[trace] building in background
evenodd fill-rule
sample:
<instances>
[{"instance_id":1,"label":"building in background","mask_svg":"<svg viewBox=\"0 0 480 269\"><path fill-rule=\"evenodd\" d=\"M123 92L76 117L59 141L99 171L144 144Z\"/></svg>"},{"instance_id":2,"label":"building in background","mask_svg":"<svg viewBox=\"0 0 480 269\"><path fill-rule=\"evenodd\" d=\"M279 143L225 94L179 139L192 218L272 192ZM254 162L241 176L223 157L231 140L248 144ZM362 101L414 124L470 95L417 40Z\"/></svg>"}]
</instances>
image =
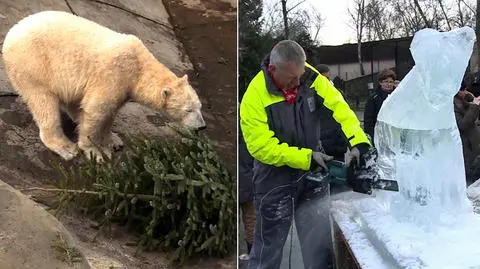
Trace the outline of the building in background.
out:
<instances>
[{"instance_id":1,"label":"building in background","mask_svg":"<svg viewBox=\"0 0 480 269\"><path fill-rule=\"evenodd\" d=\"M413 37L391 39L366 42L362 43L362 60L364 71L364 75L361 74L357 51L357 43L353 43L334 46L320 46L317 61L330 67L330 74L336 87L342 90L348 102L357 109L362 109L363 103L377 86L377 76L380 71L384 69L389 68L395 71L398 79L401 80L411 69L415 64L410 51L410 44ZM469 66L468 73L477 73L477 48L475 44Z\"/></svg>"}]
</instances>

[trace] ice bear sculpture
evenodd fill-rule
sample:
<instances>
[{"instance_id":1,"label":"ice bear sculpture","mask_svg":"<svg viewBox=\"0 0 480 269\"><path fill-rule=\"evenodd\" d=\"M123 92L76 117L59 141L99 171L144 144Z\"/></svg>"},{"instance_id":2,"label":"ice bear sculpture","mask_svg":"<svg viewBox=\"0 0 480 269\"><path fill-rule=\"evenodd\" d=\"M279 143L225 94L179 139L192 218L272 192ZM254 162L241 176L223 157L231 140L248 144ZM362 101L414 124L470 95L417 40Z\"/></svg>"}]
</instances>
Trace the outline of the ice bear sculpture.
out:
<instances>
[{"instance_id":1,"label":"ice bear sculpture","mask_svg":"<svg viewBox=\"0 0 480 269\"><path fill-rule=\"evenodd\" d=\"M472 209L466 195L466 184L461 141L454 114L453 97L458 91L469 60L472 54L475 37L475 31L467 26L447 32L441 32L431 29L424 29L417 32L412 41L410 48L415 64L393 93L385 101L380 110L375 130L375 144L379 153L378 165L380 177L399 181L400 192L395 194L381 194L389 197L384 201L394 215L404 219L415 220L427 225L440 221L445 213L457 213L471 211Z\"/></svg>"}]
</instances>

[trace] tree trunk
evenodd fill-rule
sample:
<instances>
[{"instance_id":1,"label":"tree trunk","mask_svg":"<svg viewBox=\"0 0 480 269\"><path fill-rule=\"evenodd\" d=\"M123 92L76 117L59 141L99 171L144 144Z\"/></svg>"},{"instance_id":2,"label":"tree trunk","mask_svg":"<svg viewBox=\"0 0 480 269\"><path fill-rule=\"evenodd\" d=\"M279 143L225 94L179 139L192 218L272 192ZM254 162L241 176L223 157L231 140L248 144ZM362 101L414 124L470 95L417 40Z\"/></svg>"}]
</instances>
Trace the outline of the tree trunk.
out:
<instances>
[{"instance_id":1,"label":"tree trunk","mask_svg":"<svg viewBox=\"0 0 480 269\"><path fill-rule=\"evenodd\" d=\"M360 71L362 76L365 75L365 71L363 65L361 53L362 38L363 34L363 30L365 22L365 2L366 1L362 0L358 3L358 14L357 35L357 47L358 59L360 67Z\"/></svg>"},{"instance_id":2,"label":"tree trunk","mask_svg":"<svg viewBox=\"0 0 480 269\"><path fill-rule=\"evenodd\" d=\"M361 51L361 47L362 43L361 40L358 40L357 47L358 61L360 68L360 72L362 76L365 75L365 71L363 65L361 53L362 49Z\"/></svg>"},{"instance_id":3,"label":"tree trunk","mask_svg":"<svg viewBox=\"0 0 480 269\"><path fill-rule=\"evenodd\" d=\"M457 3L458 9L458 13L460 22L460 26L464 26L465 25L463 17L463 14L461 8L461 0L458 0Z\"/></svg>"},{"instance_id":4,"label":"tree trunk","mask_svg":"<svg viewBox=\"0 0 480 269\"><path fill-rule=\"evenodd\" d=\"M449 20L449 19L444 8L442 0L438 0L440 7L446 21L448 28L449 31L452 30Z\"/></svg>"},{"instance_id":5,"label":"tree trunk","mask_svg":"<svg viewBox=\"0 0 480 269\"><path fill-rule=\"evenodd\" d=\"M284 23L285 39L289 39L289 34L288 19L287 15L288 15L287 7L286 6L287 0L281 0L282 8L283 19Z\"/></svg>"},{"instance_id":6,"label":"tree trunk","mask_svg":"<svg viewBox=\"0 0 480 269\"><path fill-rule=\"evenodd\" d=\"M419 4L418 0L414 0L414 3L420 14L427 28L432 28L432 27L428 21Z\"/></svg>"}]
</instances>

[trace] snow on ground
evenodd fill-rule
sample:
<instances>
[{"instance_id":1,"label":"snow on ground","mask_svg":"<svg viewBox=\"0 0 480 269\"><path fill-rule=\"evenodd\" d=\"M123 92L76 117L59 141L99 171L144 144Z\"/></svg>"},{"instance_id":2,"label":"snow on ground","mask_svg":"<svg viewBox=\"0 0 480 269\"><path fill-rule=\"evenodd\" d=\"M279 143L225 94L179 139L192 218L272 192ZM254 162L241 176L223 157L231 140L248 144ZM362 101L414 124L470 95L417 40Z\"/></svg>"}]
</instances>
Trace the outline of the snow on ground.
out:
<instances>
[{"instance_id":1,"label":"snow on ground","mask_svg":"<svg viewBox=\"0 0 480 269\"><path fill-rule=\"evenodd\" d=\"M360 196L351 192L344 194L342 198L332 202L333 216L338 224L362 268L406 268L410 269L431 268L447 268L451 269L480 268L480 249L477 244L480 239L480 216L473 213L461 216L443 216L455 220L451 225L438 226L431 230L427 230L416 225L412 222L400 221L396 219L378 203L374 197Z\"/></svg>"}]
</instances>

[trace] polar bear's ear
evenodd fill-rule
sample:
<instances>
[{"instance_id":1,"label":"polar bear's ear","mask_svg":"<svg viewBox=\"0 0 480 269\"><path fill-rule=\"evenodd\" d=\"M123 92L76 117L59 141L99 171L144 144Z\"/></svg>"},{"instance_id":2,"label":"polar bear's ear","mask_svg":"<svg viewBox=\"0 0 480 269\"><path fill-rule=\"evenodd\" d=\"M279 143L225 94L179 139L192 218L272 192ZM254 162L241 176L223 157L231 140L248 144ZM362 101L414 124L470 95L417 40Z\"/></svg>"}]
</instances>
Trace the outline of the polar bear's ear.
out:
<instances>
[{"instance_id":1,"label":"polar bear's ear","mask_svg":"<svg viewBox=\"0 0 480 269\"><path fill-rule=\"evenodd\" d=\"M162 88L161 93L164 99L168 98L170 95L170 89L166 87L164 88Z\"/></svg>"},{"instance_id":2,"label":"polar bear's ear","mask_svg":"<svg viewBox=\"0 0 480 269\"><path fill-rule=\"evenodd\" d=\"M188 75L186 74L182 76L181 79L185 81L188 81Z\"/></svg>"}]
</instances>

